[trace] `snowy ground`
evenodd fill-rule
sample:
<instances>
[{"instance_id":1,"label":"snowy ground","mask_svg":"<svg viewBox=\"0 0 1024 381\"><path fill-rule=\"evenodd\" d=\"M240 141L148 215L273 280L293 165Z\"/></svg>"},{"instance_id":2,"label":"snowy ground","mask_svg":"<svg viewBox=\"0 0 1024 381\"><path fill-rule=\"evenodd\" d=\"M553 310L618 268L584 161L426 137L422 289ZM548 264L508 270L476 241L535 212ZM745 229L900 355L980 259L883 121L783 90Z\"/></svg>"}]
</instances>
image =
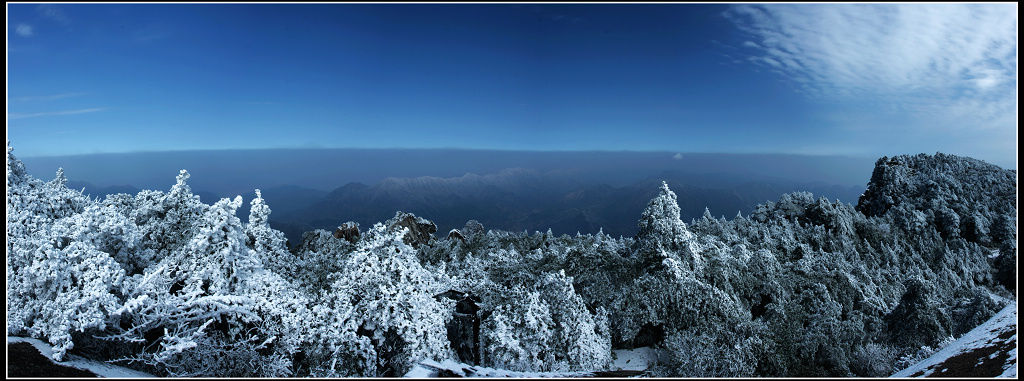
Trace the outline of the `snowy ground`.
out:
<instances>
[{"instance_id":1,"label":"snowy ground","mask_svg":"<svg viewBox=\"0 0 1024 381\"><path fill-rule=\"evenodd\" d=\"M996 377L1017 378L1017 310L1015 301L990 319L928 358L891 376L898 378L937 376L947 377ZM568 377L589 377L588 372L519 372L468 365L447 360L440 363L431 360L427 360L413 368L405 377L423 378L452 376L463 377L563 378ZM661 353L654 348L644 347L631 350L615 350L614 362L611 370L645 370L656 362Z\"/></svg>"},{"instance_id":2,"label":"snowy ground","mask_svg":"<svg viewBox=\"0 0 1024 381\"><path fill-rule=\"evenodd\" d=\"M414 366L404 377L409 378L465 377L480 378L588 378L592 377L603 378L636 377L642 377L648 374L640 369L630 370L588 371L566 372L522 372L469 365L448 360L440 362L432 360L425 360Z\"/></svg>"},{"instance_id":3,"label":"snowy ground","mask_svg":"<svg viewBox=\"0 0 1024 381\"><path fill-rule=\"evenodd\" d=\"M443 360L441 363L433 360L425 360L412 368L404 377L409 378L459 377L500 378L568 378L584 376L589 372L522 372L469 365L449 360Z\"/></svg>"},{"instance_id":4,"label":"snowy ground","mask_svg":"<svg viewBox=\"0 0 1024 381\"><path fill-rule=\"evenodd\" d=\"M998 377L1017 378L1017 304L1013 303L1002 310L985 323L977 327L925 360L892 375L897 378L938 376L949 377Z\"/></svg>"},{"instance_id":5,"label":"snowy ground","mask_svg":"<svg viewBox=\"0 0 1024 381\"><path fill-rule=\"evenodd\" d=\"M584 377L635 376L632 371L644 371L658 361L658 357L663 355L659 350L647 347L625 350L614 350L613 366L608 371L594 372L520 372L476 366L445 360L441 362L426 360L413 367L404 377L411 378L457 377L512 378L571 378ZM626 371L630 374L608 374L616 371Z\"/></svg>"},{"instance_id":6,"label":"snowy ground","mask_svg":"<svg viewBox=\"0 0 1024 381\"><path fill-rule=\"evenodd\" d=\"M613 356L614 360L612 370L644 370L655 364L658 360L659 356L664 357L662 351L649 347L641 347L641 348L618 350L613 350Z\"/></svg>"},{"instance_id":7,"label":"snowy ground","mask_svg":"<svg viewBox=\"0 0 1024 381\"><path fill-rule=\"evenodd\" d=\"M966 377L998 377L1017 378L1017 305L1013 303L1002 310L989 320L925 360L892 375L897 378L939 376ZM424 378L448 375L452 376L473 377L554 378L594 376L589 372L520 372L467 365L448 360L441 362L427 360L413 368L405 377ZM101 377L114 378L149 378L153 375L97 361L89 360L69 354L66 359L58 364L92 371ZM656 349L644 347L631 350L616 350L612 370L644 370L657 361L660 354ZM36 339L8 336L8 342L29 342L49 359L53 355L50 344ZM992 375L982 375L979 371L988 372Z\"/></svg>"},{"instance_id":8,"label":"snowy ground","mask_svg":"<svg viewBox=\"0 0 1024 381\"><path fill-rule=\"evenodd\" d=\"M90 360L74 355L66 355L67 359L61 362L57 362L52 360L52 348L49 344L37 339L22 337L17 337L7 336L8 343L21 342L28 342L38 349L42 355L59 365L77 368L90 371L101 377L108 378L151 378L155 376L146 373L137 371L99 361Z\"/></svg>"}]
</instances>

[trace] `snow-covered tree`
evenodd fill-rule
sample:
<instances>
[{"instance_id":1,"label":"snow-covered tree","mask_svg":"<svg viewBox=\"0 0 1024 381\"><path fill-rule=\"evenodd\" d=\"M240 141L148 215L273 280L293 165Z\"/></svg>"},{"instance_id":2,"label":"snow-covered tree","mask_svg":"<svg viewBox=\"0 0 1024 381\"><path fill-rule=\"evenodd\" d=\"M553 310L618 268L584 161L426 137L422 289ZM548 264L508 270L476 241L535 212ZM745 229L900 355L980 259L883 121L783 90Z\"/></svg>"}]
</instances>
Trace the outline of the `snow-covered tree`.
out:
<instances>
[{"instance_id":1,"label":"snow-covered tree","mask_svg":"<svg viewBox=\"0 0 1024 381\"><path fill-rule=\"evenodd\" d=\"M113 323L112 315L120 306L117 294L125 278L124 270L107 254L84 242L71 242L67 246L59 247L44 243L28 253L29 260L8 258L8 335L26 335L44 339L54 346L54 359L61 360L67 351L75 346L71 334L88 330L105 330Z\"/></svg>"},{"instance_id":2,"label":"snow-covered tree","mask_svg":"<svg viewBox=\"0 0 1024 381\"><path fill-rule=\"evenodd\" d=\"M285 234L270 227L269 222L270 208L262 197L260 190L255 190L256 197L252 200L248 222L245 226L246 246L253 250L265 267L278 274L284 276L295 273L296 267L305 267L304 263L287 249Z\"/></svg>"},{"instance_id":3,"label":"snow-covered tree","mask_svg":"<svg viewBox=\"0 0 1024 381\"><path fill-rule=\"evenodd\" d=\"M455 358L447 339L445 325L451 317L449 306L432 297L444 291L448 282L443 275L428 273L418 262L415 250L402 240L408 230L389 230L382 224L376 224L358 242L354 251L344 260L341 270L331 276L334 280L323 297L327 300L350 301L333 303L334 308L345 315L345 320L334 323L356 328L357 335L367 337L372 345L358 356L368 356L374 366L368 369L359 368L366 363L344 364L356 368L343 371L327 368L325 372L360 374L364 376L393 376L405 374L413 364L428 358L438 360Z\"/></svg>"},{"instance_id":4,"label":"snow-covered tree","mask_svg":"<svg viewBox=\"0 0 1024 381\"><path fill-rule=\"evenodd\" d=\"M79 192L65 188L67 179L60 169L53 181L45 183L27 174L22 163L12 154L12 148L8 146L7 229L7 308L9 312L7 329L9 335L26 335L47 340L54 345L54 358L60 360L75 344L72 337L75 333L106 329L111 323L111 312L119 307L118 293L125 278L125 271L110 255L99 248L108 246L112 240L96 236L106 233L101 229L87 237L82 235L89 230L96 218L79 215L85 210L97 211L94 202Z\"/></svg>"},{"instance_id":5,"label":"snow-covered tree","mask_svg":"<svg viewBox=\"0 0 1024 381\"><path fill-rule=\"evenodd\" d=\"M210 208L195 224L196 233L182 246L163 259L155 268L134 277L134 287L128 289L128 300L119 312L129 328L111 338L142 344L144 352L126 360L141 362L169 375L266 376L286 376L292 374L291 355L298 350L300 337L295 336L308 322L307 300L295 291L279 276L265 269L256 253L247 246L243 227L235 212L242 202L241 197L221 200Z\"/></svg>"},{"instance_id":6,"label":"snow-covered tree","mask_svg":"<svg viewBox=\"0 0 1024 381\"><path fill-rule=\"evenodd\" d=\"M556 366L565 364L557 361L553 344L555 333L555 324L551 316L550 306L540 296L538 292L519 287L507 291L506 295L518 301L498 305L484 322L481 328L481 344L484 352L483 357L485 366L518 371L554 371Z\"/></svg>"},{"instance_id":7,"label":"snow-covered tree","mask_svg":"<svg viewBox=\"0 0 1024 381\"><path fill-rule=\"evenodd\" d=\"M591 314L573 287L573 279L566 276L564 270L557 273L547 273L540 281L539 288L542 297L550 307L552 319L556 326L549 349L554 351L556 361L561 360L569 370L603 369L610 364L611 338L605 311L603 307Z\"/></svg>"},{"instance_id":8,"label":"snow-covered tree","mask_svg":"<svg viewBox=\"0 0 1024 381\"><path fill-rule=\"evenodd\" d=\"M693 237L680 218L680 210L675 193L669 189L667 183L663 182L658 196L652 199L642 214L638 224L637 238L642 253L654 252L656 256L659 249L671 251L679 251L687 248L690 241ZM657 258L657 262L662 261Z\"/></svg>"},{"instance_id":9,"label":"snow-covered tree","mask_svg":"<svg viewBox=\"0 0 1024 381\"><path fill-rule=\"evenodd\" d=\"M668 335L664 344L668 351L668 358L667 365L671 368L670 376L679 377L751 377L755 371L758 363L757 354L763 350L764 344L760 338L752 335L738 340L735 334L711 331L707 329L690 328L679 332L674 332Z\"/></svg>"},{"instance_id":10,"label":"snow-covered tree","mask_svg":"<svg viewBox=\"0 0 1024 381\"><path fill-rule=\"evenodd\" d=\"M899 305L886 317L894 344L905 347L914 348L925 346L933 346L950 334L950 327L951 323L947 313L943 310L934 296L935 290L931 282L921 277L915 277L907 280L906 291L901 298Z\"/></svg>"},{"instance_id":11,"label":"snow-covered tree","mask_svg":"<svg viewBox=\"0 0 1024 381\"><path fill-rule=\"evenodd\" d=\"M177 177L177 181L168 194L159 191L145 190L141 191L135 196L132 210L129 216L139 227L143 238L144 248L153 250L155 256L151 261L155 263L166 257L190 241L197 232L197 223L206 212L209 207L199 201L199 197L191 193L191 189L186 182L190 175L186 170L181 170ZM141 262L138 267L149 267L152 263Z\"/></svg>"}]
</instances>

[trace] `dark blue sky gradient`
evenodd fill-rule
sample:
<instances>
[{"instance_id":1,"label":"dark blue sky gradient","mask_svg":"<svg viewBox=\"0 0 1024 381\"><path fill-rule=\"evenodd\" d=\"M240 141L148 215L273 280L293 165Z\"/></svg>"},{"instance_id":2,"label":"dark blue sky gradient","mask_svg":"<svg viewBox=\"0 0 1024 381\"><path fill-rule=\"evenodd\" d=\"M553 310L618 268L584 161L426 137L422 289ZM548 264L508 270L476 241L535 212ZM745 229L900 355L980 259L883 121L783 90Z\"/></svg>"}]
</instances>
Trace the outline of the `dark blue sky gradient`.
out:
<instances>
[{"instance_id":1,"label":"dark blue sky gradient","mask_svg":"<svg viewBox=\"0 0 1024 381\"><path fill-rule=\"evenodd\" d=\"M1016 69L973 77L981 91L952 83L938 100L928 88L885 88L885 80L866 90L831 77L836 64L818 66L812 38L773 47L772 23L749 15L748 9L716 4L487 4L465 5L437 4L8 4L8 138L19 156L205 149L270 148L443 148L535 150L612 150L701 152L832 154L870 157L935 151L974 156L1006 167L1016 167L1016 104L990 111L982 117L936 123L928 110L948 104L982 104L996 89L1016 95ZM778 24L815 18L805 10L752 5L746 7L776 15ZM779 70L782 52L808 58ZM827 88L826 96L809 88ZM1012 74L1012 84L1000 79ZM1016 29L1012 31L1015 56Z\"/></svg>"}]
</instances>

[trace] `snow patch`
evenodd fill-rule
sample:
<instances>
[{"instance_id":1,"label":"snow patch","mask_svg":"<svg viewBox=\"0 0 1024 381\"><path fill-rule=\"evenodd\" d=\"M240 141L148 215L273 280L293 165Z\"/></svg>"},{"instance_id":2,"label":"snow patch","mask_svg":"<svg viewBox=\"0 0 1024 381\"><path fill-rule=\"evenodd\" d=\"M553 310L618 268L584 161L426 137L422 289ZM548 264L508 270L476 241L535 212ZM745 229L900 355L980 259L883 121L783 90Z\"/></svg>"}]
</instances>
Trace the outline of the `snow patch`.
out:
<instances>
[{"instance_id":1,"label":"snow patch","mask_svg":"<svg viewBox=\"0 0 1024 381\"><path fill-rule=\"evenodd\" d=\"M664 351L650 347L639 347L641 348L613 350L613 370L645 370L656 363L660 357L664 357Z\"/></svg>"},{"instance_id":2,"label":"snow patch","mask_svg":"<svg viewBox=\"0 0 1024 381\"><path fill-rule=\"evenodd\" d=\"M967 333L960 338L934 354L928 358L892 375L895 378L904 378L916 376L927 377L939 369L944 362L955 356L973 351L973 350L1008 343L1014 347L1008 351L1009 356L1003 366L1004 372L999 377L1017 378L1016 326L1017 318L1017 306L1014 302L1006 307L986 322ZM1009 331L1014 333L1007 338L999 338L1000 335L1006 336Z\"/></svg>"},{"instance_id":3,"label":"snow patch","mask_svg":"<svg viewBox=\"0 0 1024 381\"><path fill-rule=\"evenodd\" d=\"M575 374L568 372L564 373L550 372L521 372L478 366L472 366L445 359L441 362L428 359L417 364L408 372L402 377L409 378L459 377L507 378L558 378L571 377Z\"/></svg>"},{"instance_id":4,"label":"snow patch","mask_svg":"<svg viewBox=\"0 0 1024 381\"><path fill-rule=\"evenodd\" d=\"M600 371L554 372L524 372L470 365L446 359L440 362L428 359L417 364L402 377L409 378L463 377L486 378L567 378L596 377L603 378L608 376L608 372ZM639 376L641 372L626 372L630 374L621 374L614 377L632 377Z\"/></svg>"},{"instance_id":5,"label":"snow patch","mask_svg":"<svg viewBox=\"0 0 1024 381\"><path fill-rule=\"evenodd\" d=\"M154 378L155 376L147 373L126 368L98 361L87 359L80 356L72 355L65 355L66 360L59 362L52 360L53 352L52 346L38 339L24 337L8 336L7 339L8 343L25 342L32 344L42 355L55 364L91 371L100 377L107 378Z\"/></svg>"}]
</instances>

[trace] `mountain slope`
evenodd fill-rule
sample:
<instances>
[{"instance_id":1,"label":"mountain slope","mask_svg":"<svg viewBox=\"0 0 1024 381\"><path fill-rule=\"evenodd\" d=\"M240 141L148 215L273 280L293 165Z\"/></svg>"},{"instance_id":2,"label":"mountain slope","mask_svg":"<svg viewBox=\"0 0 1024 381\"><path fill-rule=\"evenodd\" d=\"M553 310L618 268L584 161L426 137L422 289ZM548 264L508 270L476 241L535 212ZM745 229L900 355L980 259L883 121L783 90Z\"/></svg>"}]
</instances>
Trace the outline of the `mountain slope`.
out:
<instances>
[{"instance_id":1,"label":"mountain slope","mask_svg":"<svg viewBox=\"0 0 1024 381\"><path fill-rule=\"evenodd\" d=\"M1013 303L1002 310L990 319L928 358L892 375L896 378L913 377L998 377L1017 378L1017 304Z\"/></svg>"}]
</instances>

